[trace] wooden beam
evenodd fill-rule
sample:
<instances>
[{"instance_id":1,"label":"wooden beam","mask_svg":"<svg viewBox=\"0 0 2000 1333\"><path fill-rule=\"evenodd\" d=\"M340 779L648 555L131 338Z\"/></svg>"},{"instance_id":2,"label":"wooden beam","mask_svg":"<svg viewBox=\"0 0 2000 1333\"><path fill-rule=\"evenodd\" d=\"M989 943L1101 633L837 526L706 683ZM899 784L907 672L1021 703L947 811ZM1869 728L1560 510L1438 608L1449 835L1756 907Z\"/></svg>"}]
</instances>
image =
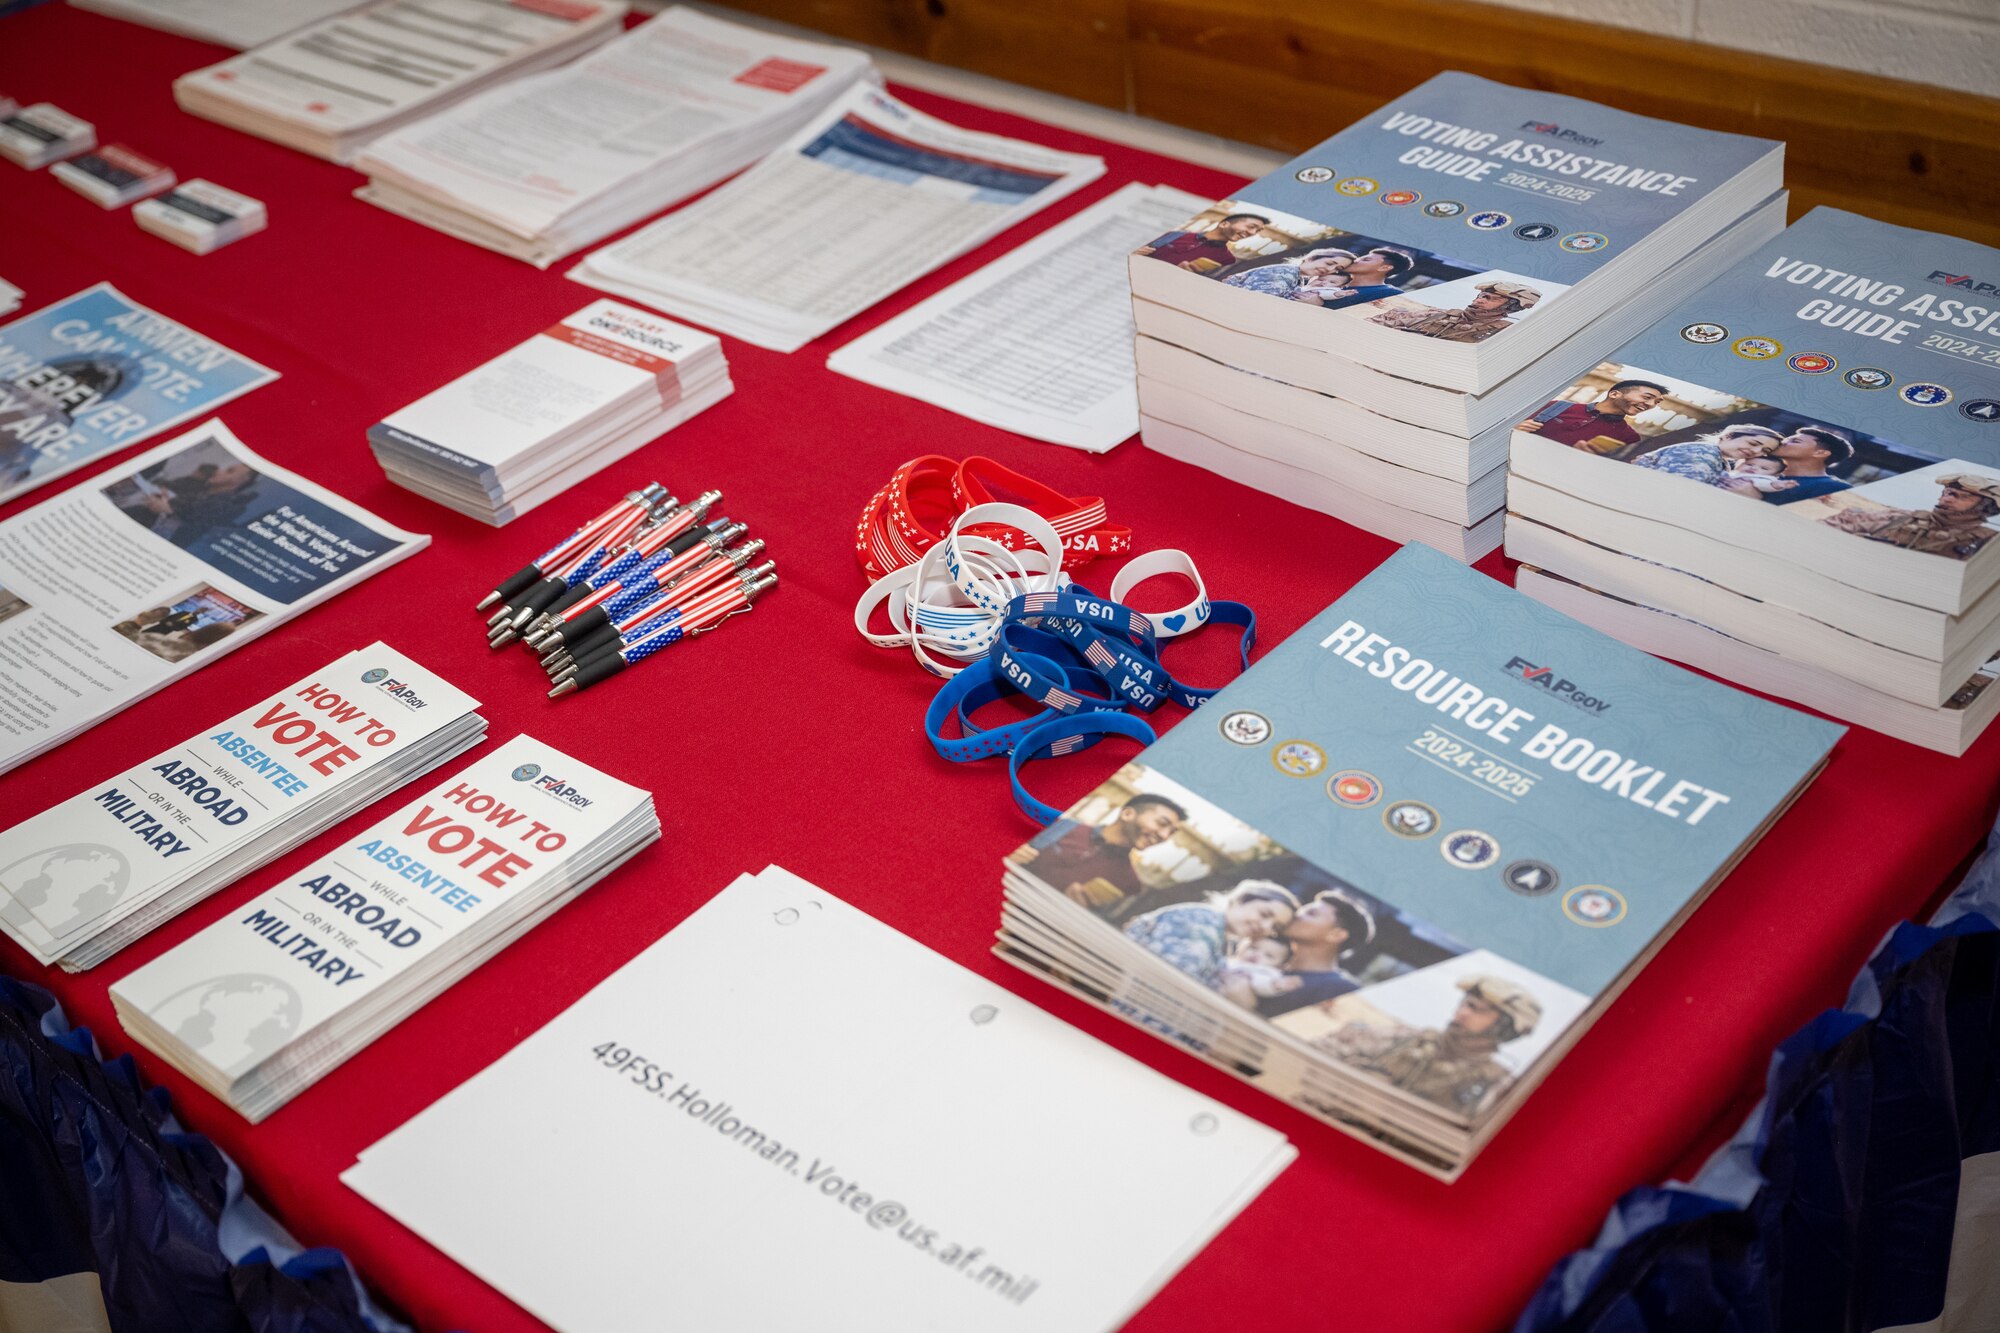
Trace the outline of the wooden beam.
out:
<instances>
[{"instance_id":1,"label":"wooden beam","mask_svg":"<svg viewBox=\"0 0 2000 1333\"><path fill-rule=\"evenodd\" d=\"M1461 0L1342 0L1338 5L1281 0L724 0L735 7L857 41L1261 146L1299 152L1438 71L1455 69L1699 126L1784 139L1795 214L1823 203L2000 247L2000 100L1616 27Z\"/></svg>"}]
</instances>

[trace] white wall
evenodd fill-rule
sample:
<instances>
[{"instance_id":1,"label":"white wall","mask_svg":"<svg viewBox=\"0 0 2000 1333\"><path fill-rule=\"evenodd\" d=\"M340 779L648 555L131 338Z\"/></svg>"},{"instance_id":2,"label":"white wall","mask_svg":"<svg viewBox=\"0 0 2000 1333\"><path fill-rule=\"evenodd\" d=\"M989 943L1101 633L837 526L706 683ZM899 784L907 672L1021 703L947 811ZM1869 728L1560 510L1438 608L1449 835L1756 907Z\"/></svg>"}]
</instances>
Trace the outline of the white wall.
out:
<instances>
[{"instance_id":1,"label":"white wall","mask_svg":"<svg viewBox=\"0 0 2000 1333\"><path fill-rule=\"evenodd\" d=\"M2000 0L1485 0L1515 8L1637 29L2000 97Z\"/></svg>"}]
</instances>

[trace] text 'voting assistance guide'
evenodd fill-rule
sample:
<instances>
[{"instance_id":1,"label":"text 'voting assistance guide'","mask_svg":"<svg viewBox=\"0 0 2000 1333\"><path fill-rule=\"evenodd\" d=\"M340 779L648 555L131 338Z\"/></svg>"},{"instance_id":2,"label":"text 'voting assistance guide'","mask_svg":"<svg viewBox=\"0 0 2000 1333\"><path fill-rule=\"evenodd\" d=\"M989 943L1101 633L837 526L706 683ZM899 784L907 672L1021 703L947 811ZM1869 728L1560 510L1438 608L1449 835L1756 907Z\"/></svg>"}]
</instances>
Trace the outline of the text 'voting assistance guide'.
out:
<instances>
[{"instance_id":1,"label":"text 'voting assistance guide'","mask_svg":"<svg viewBox=\"0 0 2000 1333\"><path fill-rule=\"evenodd\" d=\"M514 1050L365 1152L344 1181L562 1333L606 1333L660 1327L775 1329L859 1327L1061 1332L1120 1325L1272 1180L1296 1154L1281 1135L1142 1066L777 867L740 879Z\"/></svg>"},{"instance_id":2,"label":"text 'voting assistance guide'","mask_svg":"<svg viewBox=\"0 0 2000 1333\"><path fill-rule=\"evenodd\" d=\"M524 734L508 741L302 870L111 986L110 995L127 1032L253 1121L260 1120L658 837L661 830L650 793L615 780Z\"/></svg>"},{"instance_id":3,"label":"text 'voting assistance guide'","mask_svg":"<svg viewBox=\"0 0 2000 1333\"><path fill-rule=\"evenodd\" d=\"M213 891L284 854L364 805L479 742L486 731L475 700L391 647L378 643L352 653L37 816L0 833L0 928L40 962L80 970L97 963Z\"/></svg>"}]
</instances>

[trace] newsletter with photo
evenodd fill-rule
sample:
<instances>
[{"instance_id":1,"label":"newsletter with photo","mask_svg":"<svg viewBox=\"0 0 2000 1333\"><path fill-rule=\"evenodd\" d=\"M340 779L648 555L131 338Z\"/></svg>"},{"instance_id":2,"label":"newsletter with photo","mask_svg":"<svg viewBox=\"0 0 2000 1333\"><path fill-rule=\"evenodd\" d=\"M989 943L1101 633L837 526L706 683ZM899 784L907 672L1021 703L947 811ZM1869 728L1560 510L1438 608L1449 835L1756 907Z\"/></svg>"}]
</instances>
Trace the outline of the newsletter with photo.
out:
<instances>
[{"instance_id":1,"label":"newsletter with photo","mask_svg":"<svg viewBox=\"0 0 2000 1333\"><path fill-rule=\"evenodd\" d=\"M253 452L216 419L142 454L121 470L92 478L0 523L0 772L9 769L359 581L422 549L429 538L402 530Z\"/></svg>"}]
</instances>

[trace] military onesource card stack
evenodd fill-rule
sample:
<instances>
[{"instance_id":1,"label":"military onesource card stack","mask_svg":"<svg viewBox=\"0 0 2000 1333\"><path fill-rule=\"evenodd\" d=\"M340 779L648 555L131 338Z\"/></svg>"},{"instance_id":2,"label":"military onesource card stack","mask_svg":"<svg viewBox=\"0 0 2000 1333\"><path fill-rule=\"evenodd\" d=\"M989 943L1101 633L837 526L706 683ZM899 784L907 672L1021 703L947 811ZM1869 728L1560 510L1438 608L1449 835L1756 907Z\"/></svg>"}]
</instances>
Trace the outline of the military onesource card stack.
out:
<instances>
[{"instance_id":1,"label":"military onesource card stack","mask_svg":"<svg viewBox=\"0 0 2000 1333\"><path fill-rule=\"evenodd\" d=\"M1630 642L1753 687L1951 754L1963 753L2000 708L2000 543L2000 251L1819 208L1585 373L1513 432L1507 551L1524 562L1521 589Z\"/></svg>"},{"instance_id":2,"label":"military onesource card stack","mask_svg":"<svg viewBox=\"0 0 2000 1333\"><path fill-rule=\"evenodd\" d=\"M1648 324L1678 297L1782 228L1781 143L1678 126L1578 100L1446 72L1137 251L1131 258L1143 437L1149 447L1398 540L1418 540L1468 561L1499 546L1509 426L1597 357Z\"/></svg>"},{"instance_id":3,"label":"military onesource card stack","mask_svg":"<svg viewBox=\"0 0 2000 1333\"><path fill-rule=\"evenodd\" d=\"M269 221L266 206L258 200L202 178L185 182L163 196L142 201L133 208L133 220L143 230L199 255L204 255L227 244L263 230Z\"/></svg>"},{"instance_id":4,"label":"military onesource card stack","mask_svg":"<svg viewBox=\"0 0 2000 1333\"><path fill-rule=\"evenodd\" d=\"M391 415L368 430L370 446L391 481L495 527L505 524L725 398L734 390L720 341L712 335L617 301L601 299Z\"/></svg>"},{"instance_id":5,"label":"military onesource card stack","mask_svg":"<svg viewBox=\"0 0 2000 1333\"><path fill-rule=\"evenodd\" d=\"M126 1031L254 1122L266 1116L660 836L652 794L613 779L524 734L514 738L335 850L114 984L109 992Z\"/></svg>"},{"instance_id":6,"label":"military onesource card stack","mask_svg":"<svg viewBox=\"0 0 2000 1333\"><path fill-rule=\"evenodd\" d=\"M1447 1179L1459 1173L1652 954L1821 769L1842 728L1708 681L1613 641L1421 545L1408 546L1007 860L999 953L1308 1112Z\"/></svg>"},{"instance_id":7,"label":"military onesource card stack","mask_svg":"<svg viewBox=\"0 0 2000 1333\"><path fill-rule=\"evenodd\" d=\"M95 965L210 893L281 856L367 804L479 743L487 727L471 697L390 647L379 642L351 653L196 735L0 834L0 928L40 962L78 971Z\"/></svg>"}]
</instances>

